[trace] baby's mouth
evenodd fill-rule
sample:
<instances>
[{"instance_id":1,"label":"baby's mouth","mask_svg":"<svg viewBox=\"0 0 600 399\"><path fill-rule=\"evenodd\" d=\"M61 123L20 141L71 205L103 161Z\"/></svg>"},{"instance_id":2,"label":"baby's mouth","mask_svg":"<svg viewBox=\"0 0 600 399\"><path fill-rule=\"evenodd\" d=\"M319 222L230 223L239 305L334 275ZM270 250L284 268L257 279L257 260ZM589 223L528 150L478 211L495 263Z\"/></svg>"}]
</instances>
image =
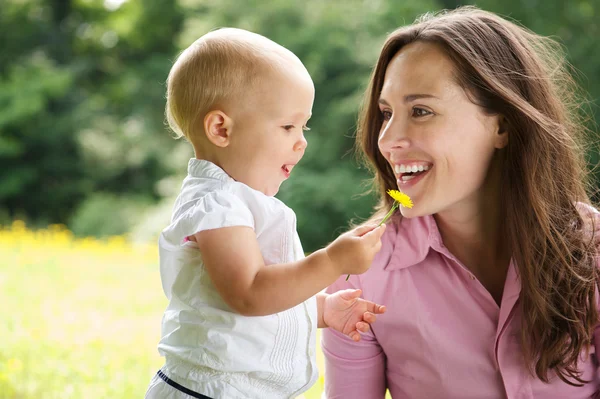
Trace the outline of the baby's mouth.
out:
<instances>
[{"instance_id":1,"label":"baby's mouth","mask_svg":"<svg viewBox=\"0 0 600 399\"><path fill-rule=\"evenodd\" d=\"M295 165L296 164L286 164L282 166L281 169L286 177L286 178L290 176L291 172Z\"/></svg>"}]
</instances>

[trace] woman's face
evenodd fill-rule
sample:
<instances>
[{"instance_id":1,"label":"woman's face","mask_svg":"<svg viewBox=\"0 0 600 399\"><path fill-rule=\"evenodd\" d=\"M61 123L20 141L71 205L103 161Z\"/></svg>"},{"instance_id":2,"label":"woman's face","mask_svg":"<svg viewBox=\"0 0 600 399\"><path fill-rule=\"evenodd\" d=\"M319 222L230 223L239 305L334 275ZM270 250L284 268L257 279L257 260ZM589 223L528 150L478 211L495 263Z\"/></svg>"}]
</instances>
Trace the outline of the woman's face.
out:
<instances>
[{"instance_id":1,"label":"woman's face","mask_svg":"<svg viewBox=\"0 0 600 399\"><path fill-rule=\"evenodd\" d=\"M475 210L484 200L484 193L490 184L494 184L488 173L495 151L507 145L507 133L499 130L499 116L485 114L482 108L472 103L465 92L454 80L454 64L437 45L424 42L416 42L402 48L394 57L388 66L379 100L379 106L383 119L378 141L380 150L395 172L398 188L412 198L415 206L411 209L402 208L402 215L410 217L460 210Z\"/></svg>"}]
</instances>

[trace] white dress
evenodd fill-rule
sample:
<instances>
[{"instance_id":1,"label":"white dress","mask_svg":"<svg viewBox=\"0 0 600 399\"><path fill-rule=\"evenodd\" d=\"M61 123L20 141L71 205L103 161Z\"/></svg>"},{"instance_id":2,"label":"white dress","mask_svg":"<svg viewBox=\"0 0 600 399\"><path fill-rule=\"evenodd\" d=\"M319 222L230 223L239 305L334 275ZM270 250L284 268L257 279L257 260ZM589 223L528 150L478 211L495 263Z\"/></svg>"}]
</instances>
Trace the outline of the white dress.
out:
<instances>
[{"instance_id":1,"label":"white dress","mask_svg":"<svg viewBox=\"0 0 600 399\"><path fill-rule=\"evenodd\" d=\"M318 374L315 358L317 312L315 296L289 310L268 316L246 317L235 313L220 297L204 268L201 255L194 241L186 241L186 237L203 230L234 226L248 226L254 229L266 265L285 263L305 257L296 230L296 218L294 212L279 200L268 196L232 179L219 167L208 161L191 159L188 166L188 175L184 180L180 194L175 204L171 223L162 233L159 240L160 268L162 285L169 302L162 321L162 337L157 348L166 361L162 371L168 378L184 387L214 399L227 398L293 398L305 391L316 381ZM148 389L146 398L191 398L188 395L174 388L155 375Z\"/></svg>"}]
</instances>

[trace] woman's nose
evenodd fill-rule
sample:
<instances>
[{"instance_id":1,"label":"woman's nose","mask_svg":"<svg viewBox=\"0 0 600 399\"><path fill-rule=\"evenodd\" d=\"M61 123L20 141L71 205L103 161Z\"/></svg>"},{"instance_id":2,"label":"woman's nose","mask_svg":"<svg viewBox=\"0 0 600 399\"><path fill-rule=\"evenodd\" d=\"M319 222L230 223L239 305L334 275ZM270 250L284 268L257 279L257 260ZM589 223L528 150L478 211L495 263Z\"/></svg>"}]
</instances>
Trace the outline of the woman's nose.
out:
<instances>
[{"instance_id":1,"label":"woman's nose","mask_svg":"<svg viewBox=\"0 0 600 399\"><path fill-rule=\"evenodd\" d=\"M400 123L395 123L391 119L387 124L381 131L378 141L378 145L381 152L389 152L394 149L407 148L411 146L411 141L407 133L406 128L402 127Z\"/></svg>"}]
</instances>

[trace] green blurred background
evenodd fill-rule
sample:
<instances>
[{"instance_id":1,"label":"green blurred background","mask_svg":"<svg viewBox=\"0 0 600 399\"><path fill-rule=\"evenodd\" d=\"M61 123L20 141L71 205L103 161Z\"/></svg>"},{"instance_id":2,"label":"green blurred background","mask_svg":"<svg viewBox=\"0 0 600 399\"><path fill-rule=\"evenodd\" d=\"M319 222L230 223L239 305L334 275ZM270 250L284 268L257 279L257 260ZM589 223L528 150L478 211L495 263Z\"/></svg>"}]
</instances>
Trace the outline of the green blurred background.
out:
<instances>
[{"instance_id":1,"label":"green blurred background","mask_svg":"<svg viewBox=\"0 0 600 399\"><path fill-rule=\"evenodd\" d=\"M386 34L424 12L456 7L467 2L431 0L262 1L210 0L87 1L83 0L0 0L0 222L6 223L15 218L24 219L29 226L44 226L50 223L64 223L77 235L103 236L127 233L138 239L154 238L168 220L172 202L193 151L185 141L173 139L163 122L165 80L175 55L201 35L217 27L230 26L248 29L265 35L295 52L302 59L315 81L316 95L307 154L289 181L284 184L278 196L297 212L299 234L308 252L332 240L352 220L368 217L374 198L362 195L368 188L366 171L357 166L352 150L357 112L370 72ZM514 18L540 34L556 37L566 46L569 61L580 71L578 79L594 103L600 96L600 0L481 0L475 5ZM590 146L590 163L597 163L599 153ZM591 105L591 112L598 120L599 110Z\"/></svg>"},{"instance_id":2,"label":"green blurred background","mask_svg":"<svg viewBox=\"0 0 600 399\"><path fill-rule=\"evenodd\" d=\"M141 398L152 375L162 362L156 351L162 312L166 303L158 277L156 237L167 221L192 151L186 141L174 140L163 122L165 79L177 53L214 27L241 27L264 35L294 51L306 65L315 82L316 94L306 156L277 195L297 213L299 233L307 253L329 242L352 222L368 218L375 199L367 194L369 173L358 165L352 150L357 114L370 73L386 35L423 13L470 3L515 19L540 34L558 39L564 47L587 97L583 99L589 117L590 139L587 154L591 170L599 161L595 121L599 121L600 73L600 0L482 0L475 3L446 0L264 0L0 0L0 307L3 321L0 325L0 399L45 398ZM304 398L319 398L324 377ZM600 187L600 175L594 175L594 188ZM107 240L111 236L127 237Z\"/></svg>"}]
</instances>

